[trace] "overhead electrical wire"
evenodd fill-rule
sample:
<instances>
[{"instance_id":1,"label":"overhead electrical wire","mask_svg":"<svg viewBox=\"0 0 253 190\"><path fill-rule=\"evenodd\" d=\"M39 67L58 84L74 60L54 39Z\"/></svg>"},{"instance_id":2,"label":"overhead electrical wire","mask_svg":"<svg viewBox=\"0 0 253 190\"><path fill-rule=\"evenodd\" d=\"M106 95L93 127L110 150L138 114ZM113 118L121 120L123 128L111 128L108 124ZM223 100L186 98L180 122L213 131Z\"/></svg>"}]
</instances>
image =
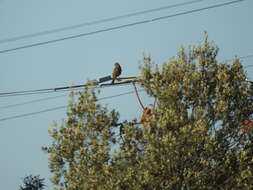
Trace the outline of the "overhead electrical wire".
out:
<instances>
[{"instance_id":1,"label":"overhead electrical wire","mask_svg":"<svg viewBox=\"0 0 253 190\"><path fill-rule=\"evenodd\" d=\"M239 59L243 59L252 58L253 56L253 54L250 54L250 55L239 57L237 58Z\"/></svg>"},{"instance_id":2,"label":"overhead electrical wire","mask_svg":"<svg viewBox=\"0 0 253 190\"><path fill-rule=\"evenodd\" d=\"M17 96L31 95L40 94L45 94L57 92L64 92L74 90L79 90L84 87L99 88L101 88L101 86L92 86L84 84L82 85L76 85L60 87L52 88L39 89L31 90L16 91L8 92L4 92L0 93L0 98L4 97ZM253 54L243 56L237 58L239 59L247 59L253 57ZM244 65L245 68L252 67L253 65L251 64L249 65ZM229 62L234 60L233 59L228 59L225 61ZM127 84L115 84L118 85L126 85L130 83L125 83ZM6 107L4 106L2 107L0 107L0 109L4 107ZM104 87L108 87L110 86L106 86ZM61 96L60 94L59 98ZM27 103L25 102L24 102L25 104ZM12 105L9 106L12 107ZM36 99L35 101L37 101Z\"/></svg>"},{"instance_id":3,"label":"overhead electrical wire","mask_svg":"<svg viewBox=\"0 0 253 190\"><path fill-rule=\"evenodd\" d=\"M60 106L47 109L46 109L39 111L27 113L13 116L4 118L1 118L0 121L10 120L12 119L24 117L32 115L34 115L38 114L52 111L62 109L67 107L66 105L64 106ZM23 105L36 102L52 99L68 95L66 94L62 95L53 97L49 97L26 102L5 106L0 107L1 108L5 108L14 107L19 105ZM132 91L115 95L105 97L97 99L97 101L107 99L109 99L125 95L130 94L136 93L137 91L140 92L144 91L144 89L138 90L137 90L135 86L135 91ZM251 83L252 83L252 81L248 81ZM128 84L132 84L130 83L125 83ZM247 57L249 56L244 56ZM249 65L252 66L253 66L253 65ZM241 56L240 58L242 58Z\"/></svg>"},{"instance_id":4,"label":"overhead electrical wire","mask_svg":"<svg viewBox=\"0 0 253 190\"><path fill-rule=\"evenodd\" d=\"M58 98L67 96L69 94L64 94L62 95L54 96L50 97L42 98L34 100L24 102L20 103L13 104L2 106L0 106L0 110L6 109L19 106L30 104L38 102L46 101L49 100L56 99Z\"/></svg>"},{"instance_id":5,"label":"overhead electrical wire","mask_svg":"<svg viewBox=\"0 0 253 190\"><path fill-rule=\"evenodd\" d=\"M178 7L192 4L204 1L205 0L191 0L193 1L188 1L171 5L164 6L152 9L145 10L136 12L107 18L93 21L89 22L86 22L79 24L68 26L57 28L49 30L46 30L39 32L23 35L9 38L3 39L0 40L0 44L10 42L16 41L24 39L46 35L56 33L70 30L98 24L114 21L123 19L127 18L141 15L151 13L165 10Z\"/></svg>"},{"instance_id":6,"label":"overhead electrical wire","mask_svg":"<svg viewBox=\"0 0 253 190\"><path fill-rule=\"evenodd\" d=\"M53 111L69 107L66 105L64 106L60 106L51 108L38 111L34 112L27 113L13 116L2 118L0 118L0 122L3 121L9 120L17 118L25 117L27 116L36 115L42 113ZM126 95L131 94L138 92L143 92L144 90L145 89L137 90L136 88L136 86L134 91L131 91L115 95L103 97L96 100L98 101L108 99L115 98L117 97ZM40 100L36 100L34 101L30 101L33 102L38 101ZM55 97L50 97L53 98L57 98ZM253 83L250 81L249 81L249 82Z\"/></svg>"},{"instance_id":7,"label":"overhead electrical wire","mask_svg":"<svg viewBox=\"0 0 253 190\"><path fill-rule=\"evenodd\" d=\"M27 116L34 115L42 113L56 110L65 108L68 106L59 106L57 107L46 109L39 111L22 114L4 118L0 119L0 121L3 121ZM52 99L64 96L66 96L66 94L62 95L53 97L49 97L35 100L21 103L17 104L9 105L0 107L1 108L5 108L14 107L19 105L23 105L36 102ZM138 91L140 92L145 90L141 89L143 90L139 90L135 89L135 91L132 91L115 95L100 98L96 101L107 99L108 99L112 98L129 94L136 93L136 91ZM87 86L85 85L74 85L76 86L72 86L72 88L68 87L52 88L48 88L51 89L60 89L65 91L68 90L73 90L73 87L77 87L79 88L82 86ZM253 55L248 55L246 56L242 56L238 58L240 59L244 59L248 58L253 57ZM13 93L27 92L32 93L31 89L30 91L22 91L10 92L11 94L9 95L13 95ZM49 90L47 89L40 89L36 90L33 91L35 91L34 93L43 91L44 90ZM245 67L249 67L253 66L253 65L248 65ZM226 61L230 61L233 59L228 59L230 60L226 60ZM132 84L130 83L125 83L128 84ZM2 93L5 94L9 94L7 93ZM252 81L248 81L251 82L252 84ZM113 87L115 85L114 83ZM110 87L108 86L107 86L105 87ZM121 83L120 85L122 85ZM18 95L20 95L19 93ZM69 88L71 89L68 89Z\"/></svg>"},{"instance_id":8,"label":"overhead electrical wire","mask_svg":"<svg viewBox=\"0 0 253 190\"><path fill-rule=\"evenodd\" d=\"M116 26L106 28L90 32L84 33L79 34L61 38L35 43L22 46L20 46L8 49L0 50L0 52L1 54L18 50L25 49L33 47L40 46L44 45L58 42L68 40L92 35L109 31L111 31L134 26L143 24L150 23L166 19L178 16L190 14L210 9L219 8L217 7L222 7L233 4L245 1L247 0L233 0L235 1L230 1L225 3L217 4L205 7L182 12L169 15L162 16L154 18L130 23Z\"/></svg>"},{"instance_id":9,"label":"overhead electrical wire","mask_svg":"<svg viewBox=\"0 0 253 190\"><path fill-rule=\"evenodd\" d=\"M0 118L0 122L3 121L19 118L25 117L27 116L36 115L42 113L53 111L69 107L66 105L64 106L60 106L46 109L34 112L27 113L13 116L10 117ZM103 97L102 98L98 98L97 101L108 99L114 98L126 95L135 93L135 91L131 91L127 92L115 95ZM137 90L140 92L144 91L144 89L140 89L142 90Z\"/></svg>"},{"instance_id":10,"label":"overhead electrical wire","mask_svg":"<svg viewBox=\"0 0 253 190\"><path fill-rule=\"evenodd\" d=\"M11 104L3 106L0 106L0 110L7 109L14 107L25 105L34 103L39 102L45 101L53 99L57 99L58 98L67 96L69 94L65 94L61 95L55 96L50 97L42 98L29 101L21 102L22 103ZM245 66L245 68L252 67L253 67L253 65L249 65ZM33 94L35 93L31 93L27 94L17 94L20 95L28 95ZM76 89L71 89L67 91L74 90L80 90L80 88ZM240 57L241 60L244 57Z\"/></svg>"},{"instance_id":11,"label":"overhead electrical wire","mask_svg":"<svg viewBox=\"0 0 253 190\"><path fill-rule=\"evenodd\" d=\"M1 117L0 122L3 121L9 120L17 118L21 118L24 117L38 114L48 112L57 110L62 109L68 107L66 106L59 106L57 107L46 109L39 111L27 113L13 116L9 117L2 118Z\"/></svg>"},{"instance_id":12,"label":"overhead electrical wire","mask_svg":"<svg viewBox=\"0 0 253 190\"><path fill-rule=\"evenodd\" d=\"M44 91L32 92L20 93L6 94L0 95L0 98L6 97L19 96L35 95L40 94L45 94L56 93L65 92L73 90L78 90L82 88L70 88L72 89L67 89L56 91Z\"/></svg>"},{"instance_id":13,"label":"overhead electrical wire","mask_svg":"<svg viewBox=\"0 0 253 190\"><path fill-rule=\"evenodd\" d=\"M46 101L48 100L55 99L66 96L69 94L64 94L62 95L54 96L50 97L42 98L29 101L27 101L19 103L13 104L2 106L0 106L0 110L6 109L19 106L30 104L38 102ZM80 88L76 88L74 89L72 88L68 90L64 90L63 92L75 90L81 90ZM27 94L17 94L18 96L23 95L28 95L35 94L37 93L29 93ZM12 94L9 96L13 96L16 94ZM97 87L92 87L95 88L99 88ZM130 83L125 83L128 84ZM124 84L119 84L122 85ZM110 86L105 86L108 87ZM21 91L16 91L19 92ZM4 97L6 97L5 95ZM8 98L8 95L7 96Z\"/></svg>"},{"instance_id":14,"label":"overhead electrical wire","mask_svg":"<svg viewBox=\"0 0 253 190\"><path fill-rule=\"evenodd\" d=\"M70 89L74 89L84 87L88 85L72 85L74 86L69 86L53 88L42 89L30 90L19 91L9 92L0 93L0 97L14 96L17 95L26 95L45 93L55 92L64 91L68 91Z\"/></svg>"},{"instance_id":15,"label":"overhead electrical wire","mask_svg":"<svg viewBox=\"0 0 253 190\"><path fill-rule=\"evenodd\" d=\"M239 59L245 59L252 58L253 56L253 54L249 54L249 55L238 57L235 58ZM234 60L234 58L229 59L225 60L225 61L230 62Z\"/></svg>"},{"instance_id":16,"label":"overhead electrical wire","mask_svg":"<svg viewBox=\"0 0 253 190\"><path fill-rule=\"evenodd\" d=\"M253 58L253 54L248 55L239 57L236 58L238 59L246 59ZM246 68L253 67L253 64L249 64L247 65L243 65L245 69ZM233 59L228 59L225 61L230 62L234 60L235 59L231 58Z\"/></svg>"},{"instance_id":17,"label":"overhead electrical wire","mask_svg":"<svg viewBox=\"0 0 253 190\"><path fill-rule=\"evenodd\" d=\"M17 96L31 95L40 94L45 94L59 92L63 92L75 90L79 90L85 88L83 87L92 88L104 88L108 87L115 86L129 85L131 83L116 83L114 84L107 84L106 86L104 85L95 85L95 86L87 84L79 85L68 86L55 88L40 89L32 90L19 91L7 92L0 93L0 98L4 97Z\"/></svg>"},{"instance_id":18,"label":"overhead electrical wire","mask_svg":"<svg viewBox=\"0 0 253 190\"><path fill-rule=\"evenodd\" d=\"M246 68L253 67L253 63L252 65L248 65L244 67Z\"/></svg>"}]
</instances>

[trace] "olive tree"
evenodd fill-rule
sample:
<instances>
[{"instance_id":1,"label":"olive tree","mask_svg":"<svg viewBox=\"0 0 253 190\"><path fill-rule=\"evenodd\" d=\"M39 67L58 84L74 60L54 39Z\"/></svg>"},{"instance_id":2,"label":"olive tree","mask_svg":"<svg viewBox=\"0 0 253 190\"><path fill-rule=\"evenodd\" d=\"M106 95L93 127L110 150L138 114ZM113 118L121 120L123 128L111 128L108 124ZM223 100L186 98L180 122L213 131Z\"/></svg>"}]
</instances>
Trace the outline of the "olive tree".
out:
<instances>
[{"instance_id":1,"label":"olive tree","mask_svg":"<svg viewBox=\"0 0 253 190\"><path fill-rule=\"evenodd\" d=\"M129 121L119 122L120 117L118 112L98 103L94 90L86 89L78 94L69 105L66 119L60 124L55 123L49 131L53 140L51 146L42 149L49 154L49 167L53 174L52 181L58 190L101 189L188 189L253 189L253 141L252 136L253 130L249 127L245 130L245 125L252 122L253 102L253 84L246 80L247 76L239 59L235 58L231 64L225 62L217 63L218 46L209 41L206 34L202 42L186 50L181 48L177 56L173 57L160 67L152 63L151 57L144 57L144 62L140 69L141 75L139 82L149 96L156 99L156 105L150 108L152 113L147 114L142 122L135 119Z\"/></svg>"}]
</instances>

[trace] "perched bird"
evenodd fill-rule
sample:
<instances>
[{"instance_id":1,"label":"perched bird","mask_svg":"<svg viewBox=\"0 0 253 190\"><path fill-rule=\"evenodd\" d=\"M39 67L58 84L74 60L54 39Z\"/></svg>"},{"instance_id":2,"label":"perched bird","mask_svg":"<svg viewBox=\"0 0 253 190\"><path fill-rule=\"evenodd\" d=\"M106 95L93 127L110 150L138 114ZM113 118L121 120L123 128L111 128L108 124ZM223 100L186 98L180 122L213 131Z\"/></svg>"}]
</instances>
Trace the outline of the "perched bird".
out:
<instances>
[{"instance_id":1,"label":"perched bird","mask_svg":"<svg viewBox=\"0 0 253 190\"><path fill-rule=\"evenodd\" d=\"M112 83L113 85L115 80L119 75L120 77L120 75L122 71L120 64L116 62L114 65L114 69L112 73Z\"/></svg>"}]
</instances>

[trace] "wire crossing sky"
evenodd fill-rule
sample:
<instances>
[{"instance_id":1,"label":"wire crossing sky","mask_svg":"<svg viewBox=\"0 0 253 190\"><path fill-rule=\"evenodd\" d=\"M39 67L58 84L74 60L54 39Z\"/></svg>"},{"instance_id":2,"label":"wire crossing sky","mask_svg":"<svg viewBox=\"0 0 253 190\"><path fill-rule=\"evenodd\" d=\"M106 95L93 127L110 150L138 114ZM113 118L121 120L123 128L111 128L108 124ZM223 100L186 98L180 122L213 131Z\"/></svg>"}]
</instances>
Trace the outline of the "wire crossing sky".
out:
<instances>
[{"instance_id":1,"label":"wire crossing sky","mask_svg":"<svg viewBox=\"0 0 253 190\"><path fill-rule=\"evenodd\" d=\"M0 118L0 121L4 121L14 119L28 116L35 115L42 113L53 111L65 108L68 106L59 106L57 107L51 108L29 113L22 114L4 118ZM38 102L54 99L68 95L69 94L65 94L63 95L55 96L29 101L17 104L14 104L5 106L1 106L0 109L7 109L7 108L19 106L33 103ZM44 92L45 90L47 91L49 89L37 89L39 90L27 91L20 91L5 93L0 93L0 95L6 95L2 97L16 95L27 95L39 93L47 93L49 92ZM109 99L113 98L130 94L134 93L136 91L131 91L125 93L109 96L107 97L99 98L98 101L100 100ZM80 90L78 89L82 86L83 87L87 85L75 85L77 86L69 87L63 87L57 88L65 91L66 91L66 88L71 88L67 90ZM237 58L239 59L245 59L253 57L252 53L251 55L243 56ZM253 65L246 65L245 68L253 66ZM228 62L233 61L233 59L227 59ZM144 91L143 89L141 90L136 90L140 92ZM123 85L128 85L132 83L127 83ZM23 94L23 92L28 92L28 94ZM56 88L49 88L50 90L53 89L58 89ZM109 87L111 86L107 86L105 87ZM116 85L111 85L114 86ZM94 88L96 87L91 87Z\"/></svg>"},{"instance_id":2,"label":"wire crossing sky","mask_svg":"<svg viewBox=\"0 0 253 190\"><path fill-rule=\"evenodd\" d=\"M26 90L10 92L4 92L0 93L0 97L16 96L23 95L29 95L36 94L47 93L63 91L68 91L72 89L78 89L84 87L89 87L89 85L75 85L71 86L60 87L52 88L41 89L31 90Z\"/></svg>"},{"instance_id":3,"label":"wire crossing sky","mask_svg":"<svg viewBox=\"0 0 253 190\"><path fill-rule=\"evenodd\" d=\"M10 92L4 92L0 93L0 99L1 97L18 96L29 95L40 94L44 94L58 92L62 92L74 90L80 90L78 89L85 87L96 88L100 88L103 86L92 86L84 84L85 85L76 85L60 87L50 88L41 89L29 90L16 91ZM241 56L237 58L239 59L245 59L252 58L253 56L253 54L249 54L251 55ZM229 58L231 59L226 59L225 61L229 62L233 61L233 58ZM245 68L252 67L252 65L244 65ZM127 85L130 83L125 83L127 84L117 84L111 86L120 85ZM60 95L59 97L61 97ZM10 107L12 107L11 105Z\"/></svg>"},{"instance_id":4,"label":"wire crossing sky","mask_svg":"<svg viewBox=\"0 0 253 190\"><path fill-rule=\"evenodd\" d=\"M34 112L27 113L13 116L10 117L0 118L0 122L3 121L14 119L18 118L25 117L33 115L35 115L43 113L57 110L69 107L66 105L64 106L59 106L52 108L50 108ZM135 93L135 91L129 91L127 92L115 95L104 97L97 99L97 101L108 99L110 99L118 97L127 95ZM136 91L140 92L142 92L145 90L143 89L139 90Z\"/></svg>"},{"instance_id":5,"label":"wire crossing sky","mask_svg":"<svg viewBox=\"0 0 253 190\"><path fill-rule=\"evenodd\" d=\"M0 52L1 54L18 50L30 48L49 44L67 40L83 37L105 32L116 30L120 29L134 26L143 24L150 23L166 19L178 16L190 14L210 9L227 6L233 4L241 2L247 0L234 0L236 1L232 1L224 3L214 5L201 8L197 9L193 9L191 10L178 13L164 16L158 17L151 19L135 22L127 24L120 25L103 29L98 30L94 31L66 37L42 42L36 43L31 44L17 47L3 50L0 50Z\"/></svg>"},{"instance_id":6,"label":"wire crossing sky","mask_svg":"<svg viewBox=\"0 0 253 190\"><path fill-rule=\"evenodd\" d=\"M147 14L149 13L161 11L173 8L179 7L196 3L204 1L205 0L194 0L192 1L188 1L181 3L174 4L156 8L152 9L145 10L127 14L112 17L94 21L82 23L80 24L63 27L50 30L40 31L42 32L33 33L15 37L9 38L4 39L0 40L0 44L10 42L16 41L24 39L46 35L74 29L81 28L87 26L95 25L108 22L114 21L131 17Z\"/></svg>"},{"instance_id":7,"label":"wire crossing sky","mask_svg":"<svg viewBox=\"0 0 253 190\"><path fill-rule=\"evenodd\" d=\"M122 82L124 83L119 83L111 84L111 83L104 85L106 84L98 85L100 84L95 85L91 85L87 84L79 85L68 86L52 88L43 89L29 90L16 91L10 92L6 92L0 93L0 98L4 97L17 96L31 95L40 94L45 94L59 92L64 92L74 90L79 90L86 87L87 88L95 89L96 88L103 88L115 86L122 86L132 84L129 82Z\"/></svg>"},{"instance_id":8,"label":"wire crossing sky","mask_svg":"<svg viewBox=\"0 0 253 190\"><path fill-rule=\"evenodd\" d=\"M29 101L19 103L15 104L6 105L4 106L0 106L0 110L11 108L24 105L31 104L33 103L45 101L59 98L67 96L69 94L64 94L62 95L54 96L50 97L42 98Z\"/></svg>"}]
</instances>

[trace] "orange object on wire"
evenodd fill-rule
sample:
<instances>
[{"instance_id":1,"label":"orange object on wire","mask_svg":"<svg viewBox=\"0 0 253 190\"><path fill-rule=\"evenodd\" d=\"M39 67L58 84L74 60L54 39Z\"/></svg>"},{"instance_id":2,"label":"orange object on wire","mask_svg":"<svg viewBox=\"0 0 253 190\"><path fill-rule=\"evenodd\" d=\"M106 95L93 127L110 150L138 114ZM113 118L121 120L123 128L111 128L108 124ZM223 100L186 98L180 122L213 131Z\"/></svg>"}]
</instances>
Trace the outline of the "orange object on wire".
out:
<instances>
[{"instance_id":1,"label":"orange object on wire","mask_svg":"<svg viewBox=\"0 0 253 190\"><path fill-rule=\"evenodd\" d=\"M151 109L146 107L145 109L144 107L143 113L141 119L141 123L143 123L147 121L147 117L151 114Z\"/></svg>"},{"instance_id":2,"label":"orange object on wire","mask_svg":"<svg viewBox=\"0 0 253 190\"><path fill-rule=\"evenodd\" d=\"M246 121L242 128L242 129L244 133L248 133L251 127L252 129L253 125L253 121Z\"/></svg>"}]
</instances>

